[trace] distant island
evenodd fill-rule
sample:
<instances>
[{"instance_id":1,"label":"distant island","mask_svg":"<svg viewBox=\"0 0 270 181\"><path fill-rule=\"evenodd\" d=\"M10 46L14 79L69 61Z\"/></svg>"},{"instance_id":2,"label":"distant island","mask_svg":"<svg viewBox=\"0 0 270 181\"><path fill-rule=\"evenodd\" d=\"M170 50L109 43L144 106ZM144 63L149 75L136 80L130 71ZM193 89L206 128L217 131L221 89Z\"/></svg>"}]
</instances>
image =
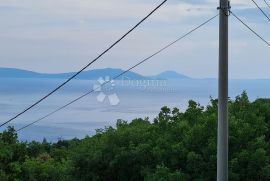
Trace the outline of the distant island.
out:
<instances>
[{"instance_id":1,"label":"distant island","mask_svg":"<svg viewBox=\"0 0 270 181\"><path fill-rule=\"evenodd\" d=\"M37 78L58 79L66 79L70 77L76 73L74 72L60 73L56 74L40 73L26 70L11 68L0 68L0 78ZM191 78L182 74L178 73L174 71L166 71L154 76L144 76L134 72L130 71L123 75L123 76L118 78L118 79L122 79L123 77L127 77L131 79L139 80L154 79L166 80L177 79L191 79ZM109 76L112 78L124 72L124 70L120 69L106 68L104 69L97 69L85 71L76 77L76 79L87 80L96 80L100 77Z\"/></svg>"}]
</instances>

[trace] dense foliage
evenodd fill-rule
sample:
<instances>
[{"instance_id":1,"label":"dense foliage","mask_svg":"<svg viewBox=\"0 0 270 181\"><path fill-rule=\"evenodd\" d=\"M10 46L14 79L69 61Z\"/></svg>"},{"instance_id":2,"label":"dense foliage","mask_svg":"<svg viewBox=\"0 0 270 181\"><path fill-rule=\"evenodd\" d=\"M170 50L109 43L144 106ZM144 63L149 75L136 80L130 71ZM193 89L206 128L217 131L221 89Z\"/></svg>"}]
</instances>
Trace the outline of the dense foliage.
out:
<instances>
[{"instance_id":1,"label":"dense foliage","mask_svg":"<svg viewBox=\"0 0 270 181\"><path fill-rule=\"evenodd\" d=\"M184 180L205 181L216 180L216 138L217 116L217 100L211 99L210 105L204 108L194 101L189 101L188 109L183 113L176 108L170 109L164 106L152 124L148 119L135 119L129 123L120 119L116 124L116 128L110 127L103 129L97 130L96 135L80 140L60 141L54 144L48 143L45 139L42 143L36 142L19 142L15 131L12 127L0 134L0 181L24 180L29 181L53 181L80 180L84 181L97 180L105 181L112 180L122 180L171 181L180 181ZM246 92L229 103L230 137L230 146L229 163L230 180L238 181L270 180L270 100L258 99L253 102L249 101Z\"/></svg>"}]
</instances>

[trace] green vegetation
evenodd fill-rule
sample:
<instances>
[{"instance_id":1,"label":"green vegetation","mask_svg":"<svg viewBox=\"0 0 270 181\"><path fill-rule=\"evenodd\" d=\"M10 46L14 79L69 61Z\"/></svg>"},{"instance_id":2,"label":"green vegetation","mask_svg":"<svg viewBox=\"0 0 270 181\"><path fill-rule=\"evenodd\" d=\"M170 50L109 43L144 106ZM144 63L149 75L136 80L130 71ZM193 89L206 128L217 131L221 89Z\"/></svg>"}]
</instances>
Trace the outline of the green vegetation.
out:
<instances>
[{"instance_id":1,"label":"green vegetation","mask_svg":"<svg viewBox=\"0 0 270 181\"><path fill-rule=\"evenodd\" d=\"M15 131L12 127L0 134L0 181L24 180L29 181L55 181L78 180L82 181L99 180L103 181L114 180L122 180L171 181L191 180L196 181L209 181L216 180L216 138L217 116L217 100L212 99L210 105L204 108L194 101L189 101L188 109L184 112L180 112L177 108L171 109L164 107L152 124L148 119L135 119L129 123L123 120L118 121L115 128L110 127L97 130L96 135L81 140L75 139L68 141L60 141L54 144L48 143L45 139L42 143L34 142L19 142ZM230 180L239 181L270 180L270 100L260 99L250 103L245 92L229 103L230 121L230 147L229 162Z\"/></svg>"}]
</instances>

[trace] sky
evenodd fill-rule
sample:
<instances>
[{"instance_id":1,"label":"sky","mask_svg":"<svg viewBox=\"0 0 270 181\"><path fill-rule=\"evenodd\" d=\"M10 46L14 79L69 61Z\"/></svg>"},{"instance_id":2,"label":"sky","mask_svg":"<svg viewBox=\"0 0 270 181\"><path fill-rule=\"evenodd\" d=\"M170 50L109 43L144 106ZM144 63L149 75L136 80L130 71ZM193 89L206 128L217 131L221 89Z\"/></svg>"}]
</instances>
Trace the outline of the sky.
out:
<instances>
[{"instance_id":1,"label":"sky","mask_svg":"<svg viewBox=\"0 0 270 181\"><path fill-rule=\"evenodd\" d=\"M49 73L55 73L76 71L87 64L107 48L159 4L163 0L43 0L0 0L0 67L9 67ZM217 9L218 1L214 0L168 0L168 2L107 54L88 69L115 68L127 69L185 33L218 13ZM210 23L164 52L134 70L144 75L153 75L170 69L194 78L216 78L218 63L218 17ZM249 79L270 78L270 47L256 37L231 15L230 20L230 49L229 62L230 78L239 79ZM231 0L232 10L267 40L270 41L270 23L261 13L250 0ZM262 0L257 0L258 3L270 17L270 10Z\"/></svg>"}]
</instances>

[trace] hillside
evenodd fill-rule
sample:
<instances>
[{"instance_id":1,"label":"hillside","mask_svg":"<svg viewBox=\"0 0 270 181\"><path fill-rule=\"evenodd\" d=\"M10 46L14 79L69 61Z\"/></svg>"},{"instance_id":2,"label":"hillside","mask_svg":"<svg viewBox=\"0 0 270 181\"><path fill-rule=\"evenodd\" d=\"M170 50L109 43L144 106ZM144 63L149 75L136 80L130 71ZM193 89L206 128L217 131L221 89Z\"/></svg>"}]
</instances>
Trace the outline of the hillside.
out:
<instances>
[{"instance_id":1,"label":"hillside","mask_svg":"<svg viewBox=\"0 0 270 181\"><path fill-rule=\"evenodd\" d=\"M194 101L189 101L189 106L185 112L181 112L176 108L163 107L154 121L139 118L131 121L118 120L116 126L97 130L95 135L81 140L75 138L71 140L60 140L54 144L48 143L45 139L42 143L36 142L19 142L16 132L12 127L0 134L0 176L1 180L41 180L48 181L52 180L63 181L115 180L124 181L187 181L194 180L201 181L216 180L216 144L217 100L210 99L210 105L204 108ZM269 120L270 112L270 100L260 99L250 102L247 96L244 92L243 94L230 101L229 109L230 113L230 147L229 168L230 181L236 181L243 180L247 181L260 180L265 181L270 180L270 124Z\"/></svg>"},{"instance_id":2,"label":"hillside","mask_svg":"<svg viewBox=\"0 0 270 181\"><path fill-rule=\"evenodd\" d=\"M0 78L39 78L60 79L66 79L70 77L76 73L74 72L51 74L41 73L30 71L18 69L10 68L0 68ZM87 80L96 80L100 77L109 76L112 78L124 72L124 70L118 69L107 68L105 69L97 69L85 71L76 77L76 79ZM187 76L180 74L177 73L173 71L169 71L153 76L144 76L134 72L130 71L117 79L120 79L127 78L135 80L156 79L166 79L164 80L173 79L184 79L188 78Z\"/></svg>"},{"instance_id":3,"label":"hillside","mask_svg":"<svg viewBox=\"0 0 270 181\"><path fill-rule=\"evenodd\" d=\"M164 72L159 74L155 76L152 76L152 78L157 79L174 80L179 79L190 79L190 77L188 77L182 74L180 74L174 71L166 71Z\"/></svg>"}]
</instances>

